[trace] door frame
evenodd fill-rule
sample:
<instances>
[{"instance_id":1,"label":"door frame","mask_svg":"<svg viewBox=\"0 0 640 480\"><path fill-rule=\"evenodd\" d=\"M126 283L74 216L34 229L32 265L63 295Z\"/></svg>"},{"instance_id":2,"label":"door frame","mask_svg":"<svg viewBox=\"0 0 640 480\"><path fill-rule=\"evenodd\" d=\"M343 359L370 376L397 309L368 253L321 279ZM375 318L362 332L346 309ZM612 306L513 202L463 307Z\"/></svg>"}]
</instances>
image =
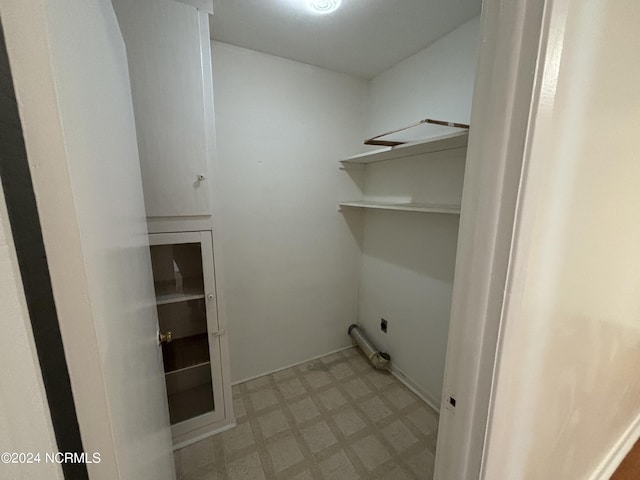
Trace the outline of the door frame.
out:
<instances>
[{"instance_id":1,"label":"door frame","mask_svg":"<svg viewBox=\"0 0 640 480\"><path fill-rule=\"evenodd\" d=\"M538 65L543 29L542 19L549 0L518 0L511 2L484 0L482 16L482 44L477 69L463 198L449 340L436 464L436 480L480 479L496 361L501 356L498 348L503 298L510 258L516 207L535 83L534 73ZM104 455L101 469L108 465L117 472L99 356L89 354L97 350L94 335L81 335L94 327L88 322L78 324L78 335L63 335L72 378L76 368L87 372L88 385L73 390L80 417L92 419L80 429ZM5 15L2 21L14 31L22 24L31 24L31 41L24 48L32 47L43 75L25 74L24 67L15 80L18 87L35 93L28 106L43 99L43 105L56 96L53 80L44 86L40 77L50 80L48 43L46 21L36 1L15 8L6 1L2 4L15 15ZM71 192L70 180L44 161L35 185L36 195L48 192L54 199L56 191ZM28 144L45 159L52 154L47 144L36 138L26 138ZM59 128L53 105L42 114ZM64 145L57 144L53 150L64 159ZM450 395L456 398L456 406L451 409L446 406ZM56 249L55 238L45 237L45 243ZM72 203L68 194L62 201L73 212ZM82 263L72 265L74 272L82 272ZM82 363L78 365L79 352L85 352ZM62 132L56 131L51 135L62 139Z\"/></svg>"},{"instance_id":2,"label":"door frame","mask_svg":"<svg viewBox=\"0 0 640 480\"><path fill-rule=\"evenodd\" d=\"M513 245L518 199L539 75L543 62L541 46L545 39L545 20L549 0L519 0L511 2L483 0L480 47L476 74L463 194L453 295L434 479L439 480L461 479L476 480L482 478L486 439L489 428L495 370L500 361L500 335L503 308Z\"/></svg>"},{"instance_id":3,"label":"door frame","mask_svg":"<svg viewBox=\"0 0 640 480\"><path fill-rule=\"evenodd\" d=\"M100 453L100 462L86 462L86 469L91 479L143 478L140 471L155 478L175 479L167 405L148 405L147 397L161 398L161 361L152 348L155 332L152 323L142 321L129 331L122 327L129 318L152 320L154 314L150 261L145 255L146 229L139 170L129 161L137 157L133 116L127 82L125 50L110 2L58 2L55 7L44 0L0 0L0 12L14 82L54 297L83 447L91 461L93 453ZM130 266L132 274L148 268L148 282L122 284L136 287L129 291L113 282L104 285L105 295L94 295L98 290L89 278L99 278L103 271L116 272L112 265ZM118 180L123 184L117 199L134 199L122 210L109 202L82 203L82 196L94 185L113 186L115 172L123 172ZM111 212L124 241L112 247L93 240L114 235L113 230L96 228L87 221L88 213L100 210ZM92 104L85 99L101 85L95 81L96 68L87 69L86 58L105 58L104 80L112 85ZM106 159L113 159L113 165L105 179L96 174L89 178L79 166L103 167ZM139 372L145 367L145 383L119 382L124 376ZM130 390L146 393L135 404L124 405ZM120 311L108 314L112 298L127 299ZM145 362L137 363L129 353L150 352ZM111 129L99 128L116 115L120 123ZM93 71L82 83L76 72ZM79 52L71 52L67 46L76 42ZM123 259L134 259L140 263L124 265Z\"/></svg>"}]
</instances>

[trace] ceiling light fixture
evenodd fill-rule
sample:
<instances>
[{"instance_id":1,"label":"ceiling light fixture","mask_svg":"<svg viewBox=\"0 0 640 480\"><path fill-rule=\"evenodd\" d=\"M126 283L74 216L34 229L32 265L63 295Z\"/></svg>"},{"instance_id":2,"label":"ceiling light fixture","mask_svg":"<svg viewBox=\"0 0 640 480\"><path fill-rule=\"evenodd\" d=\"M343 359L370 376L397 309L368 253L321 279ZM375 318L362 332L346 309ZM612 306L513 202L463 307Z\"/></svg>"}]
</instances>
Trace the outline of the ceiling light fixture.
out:
<instances>
[{"instance_id":1,"label":"ceiling light fixture","mask_svg":"<svg viewBox=\"0 0 640 480\"><path fill-rule=\"evenodd\" d=\"M327 14L331 13L335 11L341 6L342 0L306 0L306 4L308 9L312 12L318 14Z\"/></svg>"}]
</instances>

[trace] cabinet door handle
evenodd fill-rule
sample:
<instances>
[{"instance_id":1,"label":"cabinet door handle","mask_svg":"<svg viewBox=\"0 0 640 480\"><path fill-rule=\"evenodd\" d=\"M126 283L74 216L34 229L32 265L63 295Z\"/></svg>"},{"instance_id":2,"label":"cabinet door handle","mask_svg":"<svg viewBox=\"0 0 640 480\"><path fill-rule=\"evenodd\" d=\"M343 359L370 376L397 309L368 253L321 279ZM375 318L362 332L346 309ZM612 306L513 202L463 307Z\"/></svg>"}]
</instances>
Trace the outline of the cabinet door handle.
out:
<instances>
[{"instance_id":1,"label":"cabinet door handle","mask_svg":"<svg viewBox=\"0 0 640 480\"><path fill-rule=\"evenodd\" d=\"M169 343L173 340L171 331L169 331L165 333L159 332L159 342L160 344Z\"/></svg>"}]
</instances>

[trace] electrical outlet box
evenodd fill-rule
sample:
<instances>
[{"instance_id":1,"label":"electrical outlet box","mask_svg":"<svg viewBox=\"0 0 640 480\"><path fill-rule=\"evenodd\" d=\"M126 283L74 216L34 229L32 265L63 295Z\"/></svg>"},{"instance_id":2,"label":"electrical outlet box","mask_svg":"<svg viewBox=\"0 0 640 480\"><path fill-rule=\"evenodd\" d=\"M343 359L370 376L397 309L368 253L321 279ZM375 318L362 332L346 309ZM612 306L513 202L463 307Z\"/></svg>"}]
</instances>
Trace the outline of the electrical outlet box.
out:
<instances>
[{"instance_id":1,"label":"electrical outlet box","mask_svg":"<svg viewBox=\"0 0 640 480\"><path fill-rule=\"evenodd\" d=\"M388 324L387 320L383 319L381 319L380 328L382 332L387 333L387 328Z\"/></svg>"},{"instance_id":2,"label":"electrical outlet box","mask_svg":"<svg viewBox=\"0 0 640 480\"><path fill-rule=\"evenodd\" d=\"M455 412L457 401L454 395L452 394L448 394L445 403L445 409L452 413L455 416Z\"/></svg>"}]
</instances>

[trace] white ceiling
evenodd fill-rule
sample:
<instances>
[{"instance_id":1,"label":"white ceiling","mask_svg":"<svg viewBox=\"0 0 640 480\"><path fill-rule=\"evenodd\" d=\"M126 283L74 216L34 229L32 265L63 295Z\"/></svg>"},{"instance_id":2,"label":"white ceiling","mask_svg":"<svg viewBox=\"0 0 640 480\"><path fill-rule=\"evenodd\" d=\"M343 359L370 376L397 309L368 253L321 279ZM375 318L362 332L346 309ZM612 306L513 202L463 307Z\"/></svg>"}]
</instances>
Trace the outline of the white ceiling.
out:
<instances>
[{"instance_id":1,"label":"white ceiling","mask_svg":"<svg viewBox=\"0 0 640 480\"><path fill-rule=\"evenodd\" d=\"M309 13L303 0L214 0L214 16L211 22L213 39L262 52L287 58L368 79L373 77L432 43L439 38L480 13L481 0L342 0L342 6L334 13L323 15Z\"/></svg>"}]
</instances>

